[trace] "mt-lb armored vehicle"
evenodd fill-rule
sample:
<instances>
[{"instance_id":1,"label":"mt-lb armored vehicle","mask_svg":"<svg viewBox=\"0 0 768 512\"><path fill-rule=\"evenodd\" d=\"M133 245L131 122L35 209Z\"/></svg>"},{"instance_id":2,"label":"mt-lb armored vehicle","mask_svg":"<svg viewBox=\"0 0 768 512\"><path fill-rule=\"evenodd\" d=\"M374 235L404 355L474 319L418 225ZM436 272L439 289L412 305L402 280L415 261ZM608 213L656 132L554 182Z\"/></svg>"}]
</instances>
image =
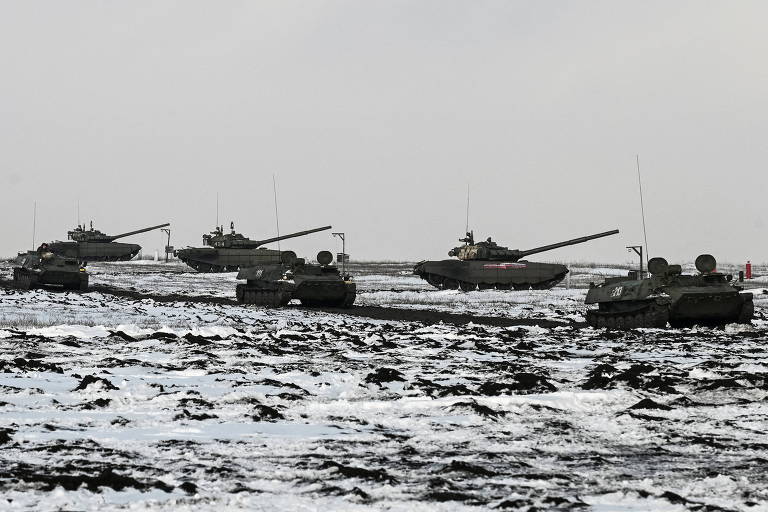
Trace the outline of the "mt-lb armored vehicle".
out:
<instances>
[{"instance_id":1,"label":"mt-lb armored vehicle","mask_svg":"<svg viewBox=\"0 0 768 512\"><path fill-rule=\"evenodd\" d=\"M175 251L174 254L186 264L199 272L234 272L242 268L281 263L281 253L286 253L294 258L297 256L291 251L283 251L268 249L260 246L270 243L330 229L332 225L289 234L262 240L252 240L235 231L234 222L230 224L230 233L224 233L223 227L218 227L209 234L203 235L203 243L207 247L197 248L186 248Z\"/></svg>"},{"instance_id":2,"label":"mt-lb armored vehicle","mask_svg":"<svg viewBox=\"0 0 768 512\"><path fill-rule=\"evenodd\" d=\"M29 289L41 286L50 286L82 291L86 291L88 287L88 276L84 268L76 258L66 258L50 252L48 244L42 244L38 250L20 253L15 260L16 265L13 270L13 282L16 287L23 289Z\"/></svg>"},{"instance_id":3,"label":"mt-lb armored vehicle","mask_svg":"<svg viewBox=\"0 0 768 512\"><path fill-rule=\"evenodd\" d=\"M598 308L588 310L586 316L587 323L593 327L605 327L621 329L629 329L639 327L666 327L668 321L672 327L687 327L695 325L720 326L730 323L750 324L754 313L752 293L741 293L741 288L731 284L732 278L716 271L716 260L712 255L704 254L696 258L695 265L699 275L684 275L680 265L669 265L664 258L653 258L647 263L651 277L633 280L633 276L607 278L603 284L590 287L586 297L586 305L596 304Z\"/></svg>"},{"instance_id":4,"label":"mt-lb armored vehicle","mask_svg":"<svg viewBox=\"0 0 768 512\"><path fill-rule=\"evenodd\" d=\"M303 305L348 308L352 306L356 297L356 285L348 275L342 275L337 267L332 265L333 255L328 251L320 251L317 256L318 264L306 263L303 258L296 258L283 253L283 262L279 264L270 264L241 269L236 278L247 280L237 285L236 290L237 300L241 303L275 307L286 305L292 299L298 299Z\"/></svg>"},{"instance_id":5,"label":"mt-lb armored vehicle","mask_svg":"<svg viewBox=\"0 0 768 512\"><path fill-rule=\"evenodd\" d=\"M475 243L473 233L467 233L465 238L459 239L464 245L450 250L448 255L459 260L421 261L414 268L414 273L438 289L460 289L464 291L482 290L495 288L501 290L548 289L562 281L568 272L566 266L558 264L530 262L522 259L526 256L581 243L619 233L618 229L523 251L500 246L489 237L486 241Z\"/></svg>"},{"instance_id":6,"label":"mt-lb armored vehicle","mask_svg":"<svg viewBox=\"0 0 768 512\"><path fill-rule=\"evenodd\" d=\"M141 249L141 245L117 242L115 240L165 227L171 225L167 223L111 236L93 228L92 221L89 229L85 229L84 225L79 225L73 230L67 232L69 241L65 242L58 241L48 244L49 250L55 254L67 258L74 258L81 262L108 261L128 261L137 255Z\"/></svg>"}]
</instances>

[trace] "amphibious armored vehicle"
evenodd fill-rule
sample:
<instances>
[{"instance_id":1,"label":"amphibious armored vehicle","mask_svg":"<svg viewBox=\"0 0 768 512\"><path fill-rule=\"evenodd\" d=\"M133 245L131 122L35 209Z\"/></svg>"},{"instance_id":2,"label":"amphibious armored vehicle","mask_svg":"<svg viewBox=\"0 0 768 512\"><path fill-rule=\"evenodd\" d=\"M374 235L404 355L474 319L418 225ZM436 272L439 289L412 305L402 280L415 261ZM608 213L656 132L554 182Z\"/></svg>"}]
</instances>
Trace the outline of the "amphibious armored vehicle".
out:
<instances>
[{"instance_id":1,"label":"amphibious armored vehicle","mask_svg":"<svg viewBox=\"0 0 768 512\"><path fill-rule=\"evenodd\" d=\"M742 293L741 288L732 284L732 276L716 272L716 260L712 255L704 254L696 258L695 265L699 275L684 275L680 265L671 265L663 258L652 258L648 263L650 277L637 279L633 273L628 277L607 278L604 283L589 288L585 302L589 305L596 304L598 308L588 310L586 316L589 326L625 329L644 327L664 328L668 323L673 327L689 327L695 325L719 326L731 323L750 324L754 313L752 293Z\"/></svg>"},{"instance_id":2,"label":"amphibious armored vehicle","mask_svg":"<svg viewBox=\"0 0 768 512\"><path fill-rule=\"evenodd\" d=\"M144 228L117 235L108 235L93 228L93 222L87 230L84 225L78 225L74 230L68 231L68 242L56 241L48 244L49 250L55 254L67 258L74 258L81 262L109 261L128 261L137 255L141 249L141 245L118 242L114 241L121 238L142 233L169 226L169 223Z\"/></svg>"},{"instance_id":3,"label":"amphibious armored vehicle","mask_svg":"<svg viewBox=\"0 0 768 512\"><path fill-rule=\"evenodd\" d=\"M287 305L291 299L297 299L304 305L348 308L352 306L356 297L356 285L348 275L342 275L337 267L331 264L333 257L329 251L320 251L317 256L318 264L309 264L302 258L297 258L284 254L282 264L270 264L241 269L236 278L247 280L237 285L236 290L237 300L241 303L276 307Z\"/></svg>"},{"instance_id":4,"label":"amphibious armored vehicle","mask_svg":"<svg viewBox=\"0 0 768 512\"><path fill-rule=\"evenodd\" d=\"M16 265L13 270L13 285L22 289L29 289L41 286L50 286L82 291L86 291L88 287L88 275L78 259L59 256L49 251L48 244L42 244L38 250L20 253L15 260Z\"/></svg>"},{"instance_id":5,"label":"amphibious armored vehicle","mask_svg":"<svg viewBox=\"0 0 768 512\"><path fill-rule=\"evenodd\" d=\"M475 243L473 232L467 233L465 238L459 239L464 245L450 250L448 254L458 260L420 261L412 272L438 289L459 289L466 291L492 289L506 290L543 289L551 288L564 279L568 271L566 266L559 264L531 262L521 259L527 256L616 234L619 230L613 230L527 250L510 249L500 246L489 237L486 241Z\"/></svg>"},{"instance_id":6,"label":"amphibious armored vehicle","mask_svg":"<svg viewBox=\"0 0 768 512\"><path fill-rule=\"evenodd\" d=\"M234 272L242 268L281 263L281 251L264 248L260 246L270 243L330 229L331 225L261 240L252 240L235 231L234 223L230 223L230 233L224 233L223 226L218 227L209 234L203 235L203 244L207 247L195 248L186 248L177 250L173 253L186 264L199 272ZM297 256L291 251L282 251L290 255Z\"/></svg>"}]
</instances>

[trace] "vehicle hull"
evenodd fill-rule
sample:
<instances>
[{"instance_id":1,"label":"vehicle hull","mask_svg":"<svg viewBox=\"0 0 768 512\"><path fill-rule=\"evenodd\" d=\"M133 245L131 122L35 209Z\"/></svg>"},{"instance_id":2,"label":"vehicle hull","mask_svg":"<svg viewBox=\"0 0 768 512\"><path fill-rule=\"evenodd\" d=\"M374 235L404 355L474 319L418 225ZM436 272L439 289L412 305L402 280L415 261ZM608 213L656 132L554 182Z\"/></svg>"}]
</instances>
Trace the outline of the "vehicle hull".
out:
<instances>
[{"instance_id":1,"label":"vehicle hull","mask_svg":"<svg viewBox=\"0 0 768 512\"><path fill-rule=\"evenodd\" d=\"M176 257L192 268L199 272L234 272L244 268L281 263L281 251L269 249L252 249L218 248L202 247L204 248L190 248L180 249L175 252Z\"/></svg>"},{"instance_id":2,"label":"vehicle hull","mask_svg":"<svg viewBox=\"0 0 768 512\"><path fill-rule=\"evenodd\" d=\"M505 290L512 289L547 289L554 286L564 279L568 272L567 266L559 264L531 262L523 260L515 262L472 260L468 261L458 260L443 260L439 261L424 261L417 264L414 269L414 273L437 288L442 289L461 289L467 291L492 288Z\"/></svg>"},{"instance_id":3,"label":"vehicle hull","mask_svg":"<svg viewBox=\"0 0 768 512\"><path fill-rule=\"evenodd\" d=\"M48 250L60 256L67 258L73 258L83 262L97 262L128 261L135 257L141 250L141 246L137 244L133 244L117 242L53 242L48 245Z\"/></svg>"}]
</instances>

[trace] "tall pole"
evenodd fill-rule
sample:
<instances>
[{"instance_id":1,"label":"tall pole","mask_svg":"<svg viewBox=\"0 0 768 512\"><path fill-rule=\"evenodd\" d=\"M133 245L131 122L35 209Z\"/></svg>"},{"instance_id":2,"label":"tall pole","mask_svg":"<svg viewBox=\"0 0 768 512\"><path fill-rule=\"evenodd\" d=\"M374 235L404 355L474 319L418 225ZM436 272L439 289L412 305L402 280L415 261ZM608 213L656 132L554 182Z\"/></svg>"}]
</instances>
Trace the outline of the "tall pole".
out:
<instances>
[{"instance_id":1,"label":"tall pole","mask_svg":"<svg viewBox=\"0 0 768 512\"><path fill-rule=\"evenodd\" d=\"M469 218L470 196L470 187L468 182L467 186L467 190L466 211L465 233L469 233Z\"/></svg>"},{"instance_id":2,"label":"tall pole","mask_svg":"<svg viewBox=\"0 0 768 512\"><path fill-rule=\"evenodd\" d=\"M33 240L32 246L32 250L36 249L35 245L36 239L36 200L33 204L33 236L32 240Z\"/></svg>"},{"instance_id":3,"label":"tall pole","mask_svg":"<svg viewBox=\"0 0 768 512\"><path fill-rule=\"evenodd\" d=\"M647 265L648 251L647 236L646 225L644 211L643 195L641 178L639 162L639 153L636 157L637 172L639 189L641 209L642 222L644 238L646 258L646 267ZM641 258L642 260L642 253Z\"/></svg>"},{"instance_id":4,"label":"tall pole","mask_svg":"<svg viewBox=\"0 0 768 512\"><path fill-rule=\"evenodd\" d=\"M280 235L279 222L278 205L277 201L276 184L276 180L274 172L273 175L273 198L274 202L275 216L277 236L278 238ZM281 250L280 245L280 240L278 240L278 250Z\"/></svg>"},{"instance_id":5,"label":"tall pole","mask_svg":"<svg viewBox=\"0 0 768 512\"><path fill-rule=\"evenodd\" d=\"M216 228L220 227L219 226L219 193L217 190L216 197Z\"/></svg>"}]
</instances>

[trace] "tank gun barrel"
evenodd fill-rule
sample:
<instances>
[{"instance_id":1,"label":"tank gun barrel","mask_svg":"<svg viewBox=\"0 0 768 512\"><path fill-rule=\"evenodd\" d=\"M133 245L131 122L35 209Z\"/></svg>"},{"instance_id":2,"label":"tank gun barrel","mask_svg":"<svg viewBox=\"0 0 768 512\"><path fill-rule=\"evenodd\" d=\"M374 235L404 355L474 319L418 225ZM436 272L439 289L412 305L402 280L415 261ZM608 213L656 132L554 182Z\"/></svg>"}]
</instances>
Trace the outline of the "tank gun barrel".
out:
<instances>
[{"instance_id":1,"label":"tank gun barrel","mask_svg":"<svg viewBox=\"0 0 768 512\"><path fill-rule=\"evenodd\" d=\"M136 230L108 237L109 241L113 241L125 237L150 231L161 228L165 227L170 226L170 222L154 226Z\"/></svg>"},{"instance_id":2,"label":"tank gun barrel","mask_svg":"<svg viewBox=\"0 0 768 512\"><path fill-rule=\"evenodd\" d=\"M288 234L266 239L262 240L251 240L246 243L247 247L252 248L256 248L263 245L274 242L292 238L302 236L321 231L332 229L331 225L321 227Z\"/></svg>"},{"instance_id":3,"label":"tank gun barrel","mask_svg":"<svg viewBox=\"0 0 768 512\"><path fill-rule=\"evenodd\" d=\"M519 257L522 258L526 256L547 251L556 249L562 247L584 243L596 239L620 233L618 229L608 231L599 233L565 241L539 247L527 250L519 251Z\"/></svg>"}]
</instances>

